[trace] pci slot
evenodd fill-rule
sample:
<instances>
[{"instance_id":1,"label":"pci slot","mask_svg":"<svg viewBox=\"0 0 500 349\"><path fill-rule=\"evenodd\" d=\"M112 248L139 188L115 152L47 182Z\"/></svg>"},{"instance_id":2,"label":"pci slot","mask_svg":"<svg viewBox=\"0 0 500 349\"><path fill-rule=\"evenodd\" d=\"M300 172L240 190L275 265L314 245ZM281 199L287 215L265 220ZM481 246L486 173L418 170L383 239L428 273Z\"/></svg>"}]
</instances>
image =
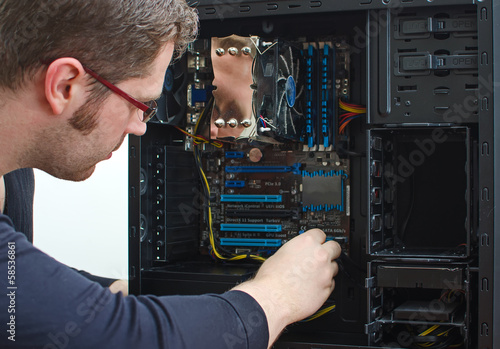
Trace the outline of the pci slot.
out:
<instances>
[{"instance_id":1,"label":"pci slot","mask_svg":"<svg viewBox=\"0 0 500 349\"><path fill-rule=\"evenodd\" d=\"M244 188L245 186L245 181L239 180L234 180L230 181L225 181L225 187L228 188Z\"/></svg>"},{"instance_id":2,"label":"pci slot","mask_svg":"<svg viewBox=\"0 0 500 349\"><path fill-rule=\"evenodd\" d=\"M281 239L247 239L241 238L243 239L237 238L221 238L219 243L223 246L243 246L266 247L279 247L283 244Z\"/></svg>"},{"instance_id":3,"label":"pci slot","mask_svg":"<svg viewBox=\"0 0 500 349\"><path fill-rule=\"evenodd\" d=\"M282 202L282 195L259 195L229 194L221 195L221 202L258 202L277 203Z\"/></svg>"},{"instance_id":4,"label":"pci slot","mask_svg":"<svg viewBox=\"0 0 500 349\"><path fill-rule=\"evenodd\" d=\"M225 158L230 159L241 159L245 158L245 152L239 151L229 151L225 152Z\"/></svg>"},{"instance_id":5,"label":"pci slot","mask_svg":"<svg viewBox=\"0 0 500 349\"><path fill-rule=\"evenodd\" d=\"M255 224L224 224L224 223L220 225L220 231L247 232L275 232L277 233L282 231L282 225Z\"/></svg>"},{"instance_id":6,"label":"pci slot","mask_svg":"<svg viewBox=\"0 0 500 349\"><path fill-rule=\"evenodd\" d=\"M292 210L226 210L226 217L237 218L270 218L268 217L275 218L290 218L298 214L297 212Z\"/></svg>"},{"instance_id":7,"label":"pci slot","mask_svg":"<svg viewBox=\"0 0 500 349\"><path fill-rule=\"evenodd\" d=\"M300 174L300 163L296 163L291 166L226 166L225 169L226 173L286 173L291 172L295 174Z\"/></svg>"}]
</instances>

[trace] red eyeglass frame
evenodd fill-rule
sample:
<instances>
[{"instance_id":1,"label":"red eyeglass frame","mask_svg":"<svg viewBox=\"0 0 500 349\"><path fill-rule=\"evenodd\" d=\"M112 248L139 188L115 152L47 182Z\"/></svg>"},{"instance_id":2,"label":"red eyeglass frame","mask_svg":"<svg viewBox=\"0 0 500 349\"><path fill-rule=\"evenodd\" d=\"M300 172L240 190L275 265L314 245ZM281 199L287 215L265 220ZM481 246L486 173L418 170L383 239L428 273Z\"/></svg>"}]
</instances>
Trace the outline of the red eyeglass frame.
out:
<instances>
[{"instance_id":1,"label":"red eyeglass frame","mask_svg":"<svg viewBox=\"0 0 500 349\"><path fill-rule=\"evenodd\" d=\"M147 123L151 118L155 116L157 111L157 102L154 100L150 102L147 102L153 104L150 106L132 97L124 91L119 88L100 76L92 70L86 66L82 65L85 71L94 78L101 83L107 87L113 92L120 96L132 104L143 112L143 117L142 122Z\"/></svg>"}]
</instances>

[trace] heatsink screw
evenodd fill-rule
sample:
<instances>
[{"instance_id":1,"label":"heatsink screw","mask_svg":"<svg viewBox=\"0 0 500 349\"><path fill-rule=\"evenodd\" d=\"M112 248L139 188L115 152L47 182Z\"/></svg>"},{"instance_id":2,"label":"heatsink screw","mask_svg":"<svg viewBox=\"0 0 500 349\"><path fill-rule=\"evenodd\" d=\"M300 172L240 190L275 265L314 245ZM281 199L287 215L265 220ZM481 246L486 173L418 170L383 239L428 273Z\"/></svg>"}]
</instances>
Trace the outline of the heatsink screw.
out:
<instances>
[{"instance_id":1,"label":"heatsink screw","mask_svg":"<svg viewBox=\"0 0 500 349\"><path fill-rule=\"evenodd\" d=\"M228 53L233 56L237 55L239 51L238 50L238 49L234 47L231 47L228 49Z\"/></svg>"},{"instance_id":2,"label":"heatsink screw","mask_svg":"<svg viewBox=\"0 0 500 349\"><path fill-rule=\"evenodd\" d=\"M245 55L250 55L251 53L252 52L250 47L243 47L241 50L241 52Z\"/></svg>"},{"instance_id":3,"label":"heatsink screw","mask_svg":"<svg viewBox=\"0 0 500 349\"><path fill-rule=\"evenodd\" d=\"M247 119L242 121L241 122L240 124L244 127L247 128L251 126L252 124L251 120Z\"/></svg>"},{"instance_id":4,"label":"heatsink screw","mask_svg":"<svg viewBox=\"0 0 500 349\"><path fill-rule=\"evenodd\" d=\"M231 127L232 128L234 128L238 126L238 122L237 120L233 118L234 119L230 119L227 123L227 125Z\"/></svg>"},{"instance_id":5,"label":"heatsink screw","mask_svg":"<svg viewBox=\"0 0 500 349\"><path fill-rule=\"evenodd\" d=\"M217 119L214 123L214 124L217 128L221 128L225 126L225 121L222 119Z\"/></svg>"}]
</instances>

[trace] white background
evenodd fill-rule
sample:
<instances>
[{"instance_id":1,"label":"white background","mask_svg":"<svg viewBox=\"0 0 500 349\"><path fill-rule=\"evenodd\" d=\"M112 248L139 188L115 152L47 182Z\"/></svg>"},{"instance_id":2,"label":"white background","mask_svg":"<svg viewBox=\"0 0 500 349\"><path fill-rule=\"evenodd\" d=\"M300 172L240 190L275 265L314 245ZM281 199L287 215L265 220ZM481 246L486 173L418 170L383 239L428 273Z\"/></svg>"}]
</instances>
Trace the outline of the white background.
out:
<instances>
[{"instance_id":1,"label":"white background","mask_svg":"<svg viewBox=\"0 0 500 349\"><path fill-rule=\"evenodd\" d=\"M127 139L111 159L98 164L95 172L89 179L83 182L70 182L54 178L41 171L35 170L34 238L34 245L64 264L96 275L113 278L127 279L128 257L128 139Z\"/></svg>"}]
</instances>

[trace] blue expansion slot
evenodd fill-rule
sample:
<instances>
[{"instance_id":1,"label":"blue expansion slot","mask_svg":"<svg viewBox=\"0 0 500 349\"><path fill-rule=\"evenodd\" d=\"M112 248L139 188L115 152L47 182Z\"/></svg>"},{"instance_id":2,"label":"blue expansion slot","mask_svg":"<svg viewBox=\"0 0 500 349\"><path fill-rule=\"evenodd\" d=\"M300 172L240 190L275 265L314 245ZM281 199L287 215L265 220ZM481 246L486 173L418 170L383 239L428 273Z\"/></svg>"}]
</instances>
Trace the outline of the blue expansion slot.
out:
<instances>
[{"instance_id":1,"label":"blue expansion slot","mask_svg":"<svg viewBox=\"0 0 500 349\"><path fill-rule=\"evenodd\" d=\"M236 194L227 194L225 195L221 195L221 202L258 202L275 203L282 202L282 195L248 195L240 194L242 195Z\"/></svg>"},{"instance_id":2,"label":"blue expansion slot","mask_svg":"<svg viewBox=\"0 0 500 349\"><path fill-rule=\"evenodd\" d=\"M230 159L240 159L245 158L245 152L239 151L229 151L225 152L225 158Z\"/></svg>"},{"instance_id":3,"label":"blue expansion slot","mask_svg":"<svg viewBox=\"0 0 500 349\"><path fill-rule=\"evenodd\" d=\"M323 138L323 144L326 149L330 144L330 127L328 117L328 112L329 92L328 88L329 66L329 59L330 49L329 45L325 45L323 50L321 73L321 131Z\"/></svg>"},{"instance_id":4,"label":"blue expansion slot","mask_svg":"<svg viewBox=\"0 0 500 349\"><path fill-rule=\"evenodd\" d=\"M282 225L255 224L220 224L220 230L223 231L249 232L282 232Z\"/></svg>"},{"instance_id":5,"label":"blue expansion slot","mask_svg":"<svg viewBox=\"0 0 500 349\"><path fill-rule=\"evenodd\" d=\"M229 181L225 181L225 187L228 188L244 188L245 186L245 181L239 180L227 180Z\"/></svg>"},{"instance_id":6,"label":"blue expansion slot","mask_svg":"<svg viewBox=\"0 0 500 349\"><path fill-rule=\"evenodd\" d=\"M314 177L318 176L323 177L327 177L340 176L341 180L341 205L307 205L302 208L303 212L312 211L312 212L319 211L327 211L335 210L343 212L345 208L344 204L345 200L344 185L345 178L347 178L347 174L342 170L338 171L332 170L328 171L318 170L320 171L309 172L303 169L302 174L303 177Z\"/></svg>"},{"instance_id":7,"label":"blue expansion slot","mask_svg":"<svg viewBox=\"0 0 500 349\"><path fill-rule=\"evenodd\" d=\"M313 99L314 101L313 92L313 72L314 68L313 64L314 58L314 47L310 44L307 51L306 66L306 134L308 147L311 148L315 145L314 138L314 134L313 109Z\"/></svg>"},{"instance_id":8,"label":"blue expansion slot","mask_svg":"<svg viewBox=\"0 0 500 349\"><path fill-rule=\"evenodd\" d=\"M300 174L300 163L297 163L291 166L226 166L225 169L226 173L286 173L291 172L294 174Z\"/></svg>"},{"instance_id":9,"label":"blue expansion slot","mask_svg":"<svg viewBox=\"0 0 500 349\"><path fill-rule=\"evenodd\" d=\"M283 244L281 239L251 239L229 238L221 238L219 243L223 246L244 246L267 247L279 247Z\"/></svg>"}]
</instances>

